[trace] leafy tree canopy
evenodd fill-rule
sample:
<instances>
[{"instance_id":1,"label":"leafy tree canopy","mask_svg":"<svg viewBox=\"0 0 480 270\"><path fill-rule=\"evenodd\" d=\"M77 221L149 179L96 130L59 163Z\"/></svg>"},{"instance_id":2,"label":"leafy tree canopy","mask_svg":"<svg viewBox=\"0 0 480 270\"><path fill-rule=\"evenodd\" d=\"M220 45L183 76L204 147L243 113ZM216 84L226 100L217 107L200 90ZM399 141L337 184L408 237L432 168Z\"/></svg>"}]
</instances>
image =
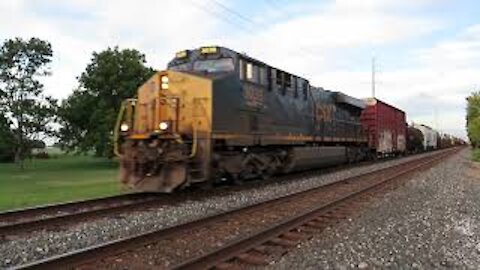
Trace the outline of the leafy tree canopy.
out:
<instances>
[{"instance_id":1,"label":"leafy tree canopy","mask_svg":"<svg viewBox=\"0 0 480 270\"><path fill-rule=\"evenodd\" d=\"M18 38L6 40L0 48L0 109L4 119L2 120L7 127L3 132L14 132L14 137L12 143L15 150L15 160L23 166L23 161L30 151L31 140L40 140L44 137L52 135L54 131L51 125L55 114L56 106L56 100L48 96L43 93L43 86L39 80L40 77L49 75L49 71L48 67L52 57L52 49L49 42L36 38L25 40Z\"/></svg>"},{"instance_id":2,"label":"leafy tree canopy","mask_svg":"<svg viewBox=\"0 0 480 270\"><path fill-rule=\"evenodd\" d=\"M120 49L116 47L98 53L94 51L91 61L79 78L79 87L63 102L59 112L59 116L62 126L60 133L60 143L62 147L73 151L86 152L92 150L99 156L112 156L111 134L121 102L125 99L134 96L138 87L154 74L154 70L146 66L145 55L134 49Z\"/></svg>"},{"instance_id":3,"label":"leafy tree canopy","mask_svg":"<svg viewBox=\"0 0 480 270\"><path fill-rule=\"evenodd\" d=\"M472 145L476 147L480 147L480 92L475 92L471 96L467 98L467 131L469 139Z\"/></svg>"}]
</instances>

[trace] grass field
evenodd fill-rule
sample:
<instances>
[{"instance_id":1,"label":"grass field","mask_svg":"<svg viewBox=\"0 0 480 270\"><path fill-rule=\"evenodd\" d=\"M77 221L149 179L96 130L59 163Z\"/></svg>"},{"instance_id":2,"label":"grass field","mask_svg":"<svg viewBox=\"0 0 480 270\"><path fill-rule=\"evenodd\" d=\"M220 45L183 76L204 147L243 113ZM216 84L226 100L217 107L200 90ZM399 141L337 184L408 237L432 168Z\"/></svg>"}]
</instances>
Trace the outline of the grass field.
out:
<instances>
[{"instance_id":1,"label":"grass field","mask_svg":"<svg viewBox=\"0 0 480 270\"><path fill-rule=\"evenodd\" d=\"M478 149L474 149L472 152L472 159L475 161L480 162L480 149L476 148Z\"/></svg>"},{"instance_id":2,"label":"grass field","mask_svg":"<svg viewBox=\"0 0 480 270\"><path fill-rule=\"evenodd\" d=\"M86 156L72 156L62 155L51 159L26 161L24 171L20 170L16 164L0 164L0 211L17 208L75 200L106 196L121 193L120 187L117 182L117 163L107 159L103 159Z\"/></svg>"}]
</instances>

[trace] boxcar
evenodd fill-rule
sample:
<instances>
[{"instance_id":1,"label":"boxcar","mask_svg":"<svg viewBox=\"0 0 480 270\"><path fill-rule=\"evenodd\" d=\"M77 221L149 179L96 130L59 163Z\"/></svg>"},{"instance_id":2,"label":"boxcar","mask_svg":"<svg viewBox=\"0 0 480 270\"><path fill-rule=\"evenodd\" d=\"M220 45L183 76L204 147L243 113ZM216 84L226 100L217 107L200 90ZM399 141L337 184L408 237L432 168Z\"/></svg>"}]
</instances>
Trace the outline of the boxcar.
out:
<instances>
[{"instance_id":1,"label":"boxcar","mask_svg":"<svg viewBox=\"0 0 480 270\"><path fill-rule=\"evenodd\" d=\"M386 156L402 154L406 152L406 138L407 126L405 117L405 113L401 110L395 107L375 98L365 99L367 106L363 111L361 117L361 121L368 138L369 147L372 149L372 154L379 156Z\"/></svg>"}]
</instances>

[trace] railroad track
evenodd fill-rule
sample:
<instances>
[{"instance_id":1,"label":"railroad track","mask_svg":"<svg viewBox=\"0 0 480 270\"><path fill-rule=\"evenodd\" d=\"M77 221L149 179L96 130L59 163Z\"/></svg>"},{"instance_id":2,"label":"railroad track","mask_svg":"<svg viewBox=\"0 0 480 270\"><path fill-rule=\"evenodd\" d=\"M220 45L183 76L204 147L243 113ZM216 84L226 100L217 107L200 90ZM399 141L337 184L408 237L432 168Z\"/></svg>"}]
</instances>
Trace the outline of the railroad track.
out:
<instances>
[{"instance_id":1,"label":"railroad track","mask_svg":"<svg viewBox=\"0 0 480 270\"><path fill-rule=\"evenodd\" d=\"M161 205L170 205L190 199L195 200L199 200L212 195L212 192L198 191L185 191L175 195L175 197L164 194L146 193L133 193L88 200L63 203L3 212L0 212L0 239L15 239L19 236L38 230L43 229L52 230L65 229L69 226L84 221L136 210L147 210L151 207ZM241 186L229 186L217 187L215 192L235 192L270 184L274 182L281 182L303 177L315 176L322 174L349 169L355 167L361 167L371 165L375 162L371 161L366 161L356 164L350 164L318 170L290 173L279 178L260 181L250 181ZM388 158L376 162L377 163L389 161L392 159Z\"/></svg>"},{"instance_id":2,"label":"railroad track","mask_svg":"<svg viewBox=\"0 0 480 270\"><path fill-rule=\"evenodd\" d=\"M40 229L49 227L64 226L94 217L100 217L104 215L127 211L151 204L158 203L163 199L159 194L141 193L133 193L81 201L77 201L64 203L4 212L0 212L0 239L10 237Z\"/></svg>"},{"instance_id":3,"label":"railroad track","mask_svg":"<svg viewBox=\"0 0 480 270\"><path fill-rule=\"evenodd\" d=\"M354 213L377 193L381 193L393 187L408 175L430 167L458 150L450 149L393 166L346 179L319 187L300 192L180 225L106 243L24 265L17 268L53 269L76 268L84 269L97 268L144 268L149 266L157 268L191 269L224 268L243 268L245 264L264 265L268 263L275 252L283 253L284 249L295 245L301 240Z\"/></svg>"}]
</instances>

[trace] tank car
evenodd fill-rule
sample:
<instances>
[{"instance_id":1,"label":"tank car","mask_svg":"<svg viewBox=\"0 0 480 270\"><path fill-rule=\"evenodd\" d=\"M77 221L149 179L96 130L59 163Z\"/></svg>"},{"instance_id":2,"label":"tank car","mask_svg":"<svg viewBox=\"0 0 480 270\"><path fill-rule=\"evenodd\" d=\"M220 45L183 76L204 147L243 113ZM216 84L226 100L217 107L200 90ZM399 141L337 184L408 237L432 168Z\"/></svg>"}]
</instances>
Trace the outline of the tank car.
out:
<instances>
[{"instance_id":1,"label":"tank car","mask_svg":"<svg viewBox=\"0 0 480 270\"><path fill-rule=\"evenodd\" d=\"M422 131L418 129L411 125L409 125L407 131L407 149L408 153L418 153L424 151L424 137Z\"/></svg>"},{"instance_id":2,"label":"tank car","mask_svg":"<svg viewBox=\"0 0 480 270\"><path fill-rule=\"evenodd\" d=\"M125 101L118 116L115 132L115 151L120 158L120 179L123 184L137 191L169 192L195 184L208 186L217 181L227 180L237 182L254 177L267 178L274 174L357 161L364 158L368 150L368 142L359 119L361 112L365 107L364 102L339 92L327 91L321 88L311 87L307 79L273 67L248 56L223 47L211 46L178 52L166 70L157 72L138 89L136 98Z\"/></svg>"},{"instance_id":3,"label":"tank car","mask_svg":"<svg viewBox=\"0 0 480 270\"><path fill-rule=\"evenodd\" d=\"M438 136L436 131L430 127L426 125L413 123L413 127L414 127L418 129L422 132L424 140L423 141L423 146L425 151L429 151L432 150L437 149L438 143Z\"/></svg>"}]
</instances>

